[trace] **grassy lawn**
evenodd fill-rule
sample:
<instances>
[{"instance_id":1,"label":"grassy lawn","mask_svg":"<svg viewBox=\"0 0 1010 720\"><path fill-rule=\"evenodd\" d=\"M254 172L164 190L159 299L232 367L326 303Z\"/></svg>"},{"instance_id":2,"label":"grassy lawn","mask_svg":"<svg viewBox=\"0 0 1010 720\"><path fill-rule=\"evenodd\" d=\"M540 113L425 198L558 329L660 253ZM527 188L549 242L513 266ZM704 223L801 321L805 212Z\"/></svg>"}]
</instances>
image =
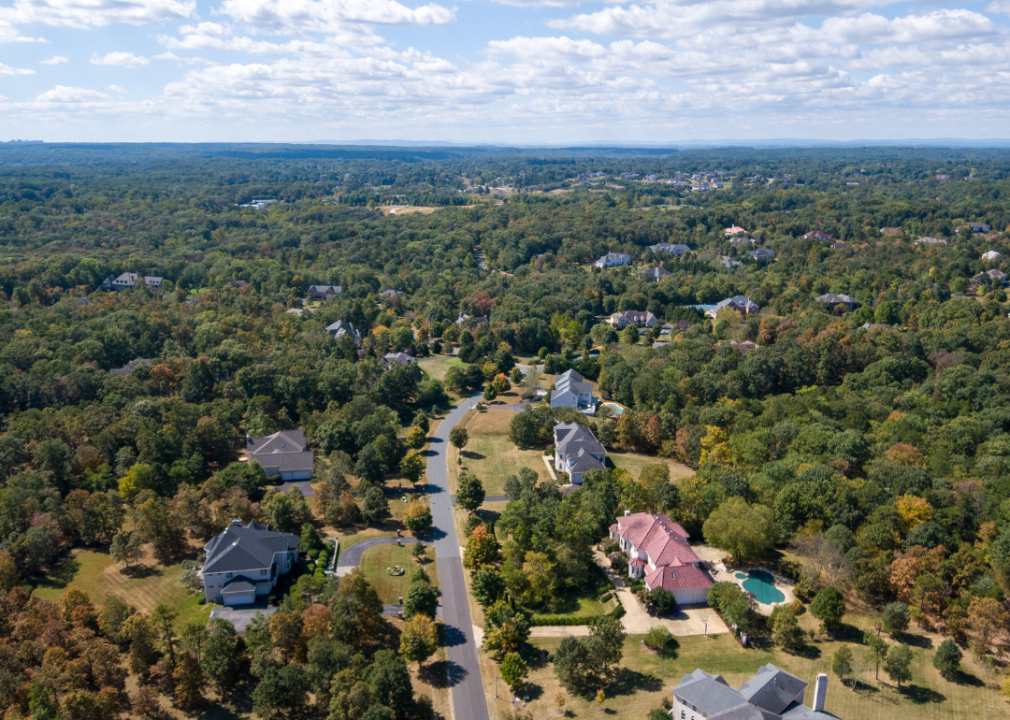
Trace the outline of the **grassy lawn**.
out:
<instances>
[{"instance_id":1,"label":"grassy lawn","mask_svg":"<svg viewBox=\"0 0 1010 720\"><path fill-rule=\"evenodd\" d=\"M720 673L736 689L762 665L772 663L812 684L818 672L827 672L830 677L825 711L845 720L890 720L913 717L919 720L968 720L1006 716L1007 703L994 689L984 687L980 679L969 674L959 682L945 681L931 665L934 647L922 647L931 641L920 635L913 649L913 681L899 691L881 670L880 681L875 681L872 664L860 677L862 681L855 693L830 672L832 655L845 643L858 655L863 649L858 645L834 641L812 643L803 654L793 655L777 650L742 649L729 634L679 638L677 657L667 660L664 677L663 659L641 648L641 636L629 636L625 642L624 655L615 683L608 690L603 706L608 717L640 720L657 708L683 675L699 668L711 673ZM559 691L564 693L569 717L595 717L600 714L594 700L574 697L560 688L552 665L548 664L530 670L531 711L534 717L547 717ZM497 666L481 653L485 689L493 713L503 714L508 708L505 692L499 682L499 700L494 700L494 682ZM536 647L552 654L561 642L561 638L534 638L531 642ZM812 702L812 688L808 687L806 701Z\"/></svg>"},{"instance_id":2,"label":"grassy lawn","mask_svg":"<svg viewBox=\"0 0 1010 720\"><path fill-rule=\"evenodd\" d=\"M463 365L462 361L457 357L446 357L435 360L427 361L419 363L419 366L425 374L432 378L440 381L444 380L446 374L451 366L456 365Z\"/></svg>"},{"instance_id":3,"label":"grassy lawn","mask_svg":"<svg viewBox=\"0 0 1010 720\"><path fill-rule=\"evenodd\" d=\"M405 596L409 587L411 574L419 567L410 554L410 546L406 545L402 547L392 544L378 546L367 550L362 554L361 568L370 584L374 586L384 604L397 604L400 596ZM433 562L428 562L424 566L434 585L438 584L437 565ZM398 564L405 569L404 575L390 576L385 569ZM429 560L434 559L434 550L429 546L427 553Z\"/></svg>"},{"instance_id":4,"label":"grassy lawn","mask_svg":"<svg viewBox=\"0 0 1010 720\"><path fill-rule=\"evenodd\" d=\"M560 596L556 601L553 608L543 608L539 613L534 613L534 617L540 617L546 615L558 616L563 615L571 617L592 618L608 613L616 607L618 601L614 598L605 603L601 602L598 590L590 588Z\"/></svg>"},{"instance_id":5,"label":"grassy lawn","mask_svg":"<svg viewBox=\"0 0 1010 720\"><path fill-rule=\"evenodd\" d=\"M516 415L513 410L489 409L486 413L469 412L460 425L469 432L469 441L464 450L463 466L457 465L458 452L450 445L447 451L448 469L451 492L455 492L457 479L462 470L473 473L482 481L487 495L500 495L504 493L504 483L508 476L518 474L520 467L528 467L536 471L542 480L548 479L547 469L542 459L542 449L518 449L508 437L509 422Z\"/></svg>"},{"instance_id":6,"label":"grassy lawn","mask_svg":"<svg viewBox=\"0 0 1010 720\"><path fill-rule=\"evenodd\" d=\"M666 462L670 469L670 479L675 482L695 475L695 471L687 466L669 459L634 453L609 451L608 458L615 467L626 470L636 478L640 478L641 470L647 466Z\"/></svg>"},{"instance_id":7,"label":"grassy lawn","mask_svg":"<svg viewBox=\"0 0 1010 720\"><path fill-rule=\"evenodd\" d=\"M164 567L148 561L148 573L134 577L121 573L125 568L114 563L110 555L90 549L78 549L73 551L54 572L51 576L37 585L34 594L45 599L58 601L69 587L75 586L87 592L94 604L99 606L109 594L114 594L141 611L149 613L159 604L163 603L172 607L178 612L178 627L182 626L191 621L208 621L213 604L198 605L198 594L190 591L179 582L184 570L177 564Z\"/></svg>"}]
</instances>

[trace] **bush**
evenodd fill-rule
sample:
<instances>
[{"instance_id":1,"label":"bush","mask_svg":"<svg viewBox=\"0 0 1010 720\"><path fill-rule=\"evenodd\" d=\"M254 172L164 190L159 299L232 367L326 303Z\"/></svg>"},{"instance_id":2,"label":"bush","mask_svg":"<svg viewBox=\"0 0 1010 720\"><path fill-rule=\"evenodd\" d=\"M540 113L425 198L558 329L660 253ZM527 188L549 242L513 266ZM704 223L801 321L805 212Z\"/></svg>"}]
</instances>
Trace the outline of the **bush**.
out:
<instances>
[{"instance_id":1,"label":"bush","mask_svg":"<svg viewBox=\"0 0 1010 720\"><path fill-rule=\"evenodd\" d=\"M797 599L788 605L791 611L798 617L806 612L806 608L803 602Z\"/></svg>"},{"instance_id":2,"label":"bush","mask_svg":"<svg viewBox=\"0 0 1010 720\"><path fill-rule=\"evenodd\" d=\"M467 537L469 537L477 527L483 525L483 521L478 517L474 515L470 515L467 519L464 525L464 532Z\"/></svg>"}]
</instances>

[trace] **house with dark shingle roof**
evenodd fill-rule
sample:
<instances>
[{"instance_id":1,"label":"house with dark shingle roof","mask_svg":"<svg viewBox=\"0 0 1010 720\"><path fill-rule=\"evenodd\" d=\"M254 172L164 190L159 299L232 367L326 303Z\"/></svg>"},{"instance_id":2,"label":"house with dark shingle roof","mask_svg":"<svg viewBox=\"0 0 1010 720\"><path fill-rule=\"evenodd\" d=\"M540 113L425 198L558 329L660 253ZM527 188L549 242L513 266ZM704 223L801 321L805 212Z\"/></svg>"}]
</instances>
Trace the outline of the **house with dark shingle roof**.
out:
<instances>
[{"instance_id":1,"label":"house with dark shingle roof","mask_svg":"<svg viewBox=\"0 0 1010 720\"><path fill-rule=\"evenodd\" d=\"M288 430L277 432L268 436L257 438L246 437L246 451L248 460L255 460L261 465L268 476L279 476L282 481L305 480L311 479L314 466L314 454L308 449L305 434L300 430Z\"/></svg>"},{"instance_id":2,"label":"house with dark shingle roof","mask_svg":"<svg viewBox=\"0 0 1010 720\"><path fill-rule=\"evenodd\" d=\"M856 298L845 294L828 293L823 295L815 297L815 301L829 306L831 309L840 305L844 305L849 312L854 311L859 302Z\"/></svg>"},{"instance_id":3,"label":"house with dark shingle roof","mask_svg":"<svg viewBox=\"0 0 1010 720\"><path fill-rule=\"evenodd\" d=\"M707 592L714 582L700 566L701 562L688 542L689 535L679 523L674 522L666 515L643 513L627 513L610 527L610 538L618 541L621 548L629 557L629 576L633 578L645 578L647 590L661 588L674 594L676 602L680 605L705 603Z\"/></svg>"},{"instance_id":4,"label":"house with dark shingle roof","mask_svg":"<svg viewBox=\"0 0 1010 720\"><path fill-rule=\"evenodd\" d=\"M606 451L589 429L576 423L559 423L554 427L555 469L568 474L572 484L580 485L584 474L593 469L604 470Z\"/></svg>"},{"instance_id":5,"label":"house with dark shingle roof","mask_svg":"<svg viewBox=\"0 0 1010 720\"><path fill-rule=\"evenodd\" d=\"M290 571L297 561L298 549L298 537L289 533L273 532L265 525L251 521L243 527L241 519L234 519L229 527L209 541L204 547L206 558L202 570L204 592L207 601L229 606L254 603L258 596L268 595L280 576Z\"/></svg>"},{"instance_id":6,"label":"house with dark shingle roof","mask_svg":"<svg viewBox=\"0 0 1010 720\"><path fill-rule=\"evenodd\" d=\"M673 690L674 699L671 716L676 720L836 720L835 716L824 712L828 679L826 674L819 674L816 679L813 706L805 706L804 699L807 682L771 664L767 664L737 690L733 689L721 675L711 675L699 669L685 676Z\"/></svg>"},{"instance_id":7,"label":"house with dark shingle roof","mask_svg":"<svg viewBox=\"0 0 1010 720\"><path fill-rule=\"evenodd\" d=\"M648 247L655 254L663 253L674 256L681 256L689 252L690 252L690 247L684 244L659 243Z\"/></svg>"},{"instance_id":8,"label":"house with dark shingle roof","mask_svg":"<svg viewBox=\"0 0 1010 720\"><path fill-rule=\"evenodd\" d=\"M416 362L415 358L404 352L391 352L384 355L383 358L388 369L395 365L406 366Z\"/></svg>"},{"instance_id":9,"label":"house with dark shingle roof","mask_svg":"<svg viewBox=\"0 0 1010 720\"><path fill-rule=\"evenodd\" d=\"M642 271L643 276L648 280L654 282L660 282L663 278L671 276L670 272L660 267L648 268Z\"/></svg>"},{"instance_id":10,"label":"house with dark shingle roof","mask_svg":"<svg viewBox=\"0 0 1010 720\"><path fill-rule=\"evenodd\" d=\"M616 312L610 316L607 322L617 329L622 329L628 325L632 324L638 327L652 328L656 325L658 321L655 315L648 311L641 311L629 310L627 311Z\"/></svg>"},{"instance_id":11,"label":"house with dark shingle roof","mask_svg":"<svg viewBox=\"0 0 1010 720\"><path fill-rule=\"evenodd\" d=\"M318 301L325 301L331 298L342 294L342 286L326 285L311 285L308 289L308 296L311 300Z\"/></svg>"},{"instance_id":12,"label":"house with dark shingle roof","mask_svg":"<svg viewBox=\"0 0 1010 720\"><path fill-rule=\"evenodd\" d=\"M338 320L325 328L328 333L335 339L339 339L343 335L349 336L356 347L360 342L360 333L356 330L350 322L346 322L342 320Z\"/></svg>"},{"instance_id":13,"label":"house with dark shingle roof","mask_svg":"<svg viewBox=\"0 0 1010 720\"><path fill-rule=\"evenodd\" d=\"M157 291L161 289L163 278L156 276L141 276L136 273L125 272L117 277L109 276L103 283L103 287L107 290L121 291L134 288L137 284L141 280L153 290Z\"/></svg>"}]
</instances>

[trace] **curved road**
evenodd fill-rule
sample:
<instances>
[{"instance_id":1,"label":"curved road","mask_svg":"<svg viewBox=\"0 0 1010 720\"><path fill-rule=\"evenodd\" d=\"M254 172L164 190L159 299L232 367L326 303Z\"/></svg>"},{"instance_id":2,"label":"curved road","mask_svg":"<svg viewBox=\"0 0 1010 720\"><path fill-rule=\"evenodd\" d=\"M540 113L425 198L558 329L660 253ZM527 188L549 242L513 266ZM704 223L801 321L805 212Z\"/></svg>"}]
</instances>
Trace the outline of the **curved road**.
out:
<instances>
[{"instance_id":1,"label":"curved road","mask_svg":"<svg viewBox=\"0 0 1010 720\"><path fill-rule=\"evenodd\" d=\"M450 687L455 720L489 720L489 712L482 682L477 650L468 604L459 544L453 516L453 504L447 479L447 453L449 432L482 397L475 396L465 400L445 418L436 431L431 442L427 468L428 483L438 488L430 497L434 528L443 534L434 543L438 565L439 583L442 596L442 619L446 626L447 636L454 635L462 640L448 645L447 652L449 662L455 665L460 679Z\"/></svg>"},{"instance_id":2,"label":"curved road","mask_svg":"<svg viewBox=\"0 0 1010 720\"><path fill-rule=\"evenodd\" d=\"M341 576L349 573L352 569L360 564L363 553L370 548L386 544L393 544L398 541L404 544L416 543L417 539L413 537L378 537L359 542L342 551L339 556L336 567L336 575Z\"/></svg>"}]
</instances>

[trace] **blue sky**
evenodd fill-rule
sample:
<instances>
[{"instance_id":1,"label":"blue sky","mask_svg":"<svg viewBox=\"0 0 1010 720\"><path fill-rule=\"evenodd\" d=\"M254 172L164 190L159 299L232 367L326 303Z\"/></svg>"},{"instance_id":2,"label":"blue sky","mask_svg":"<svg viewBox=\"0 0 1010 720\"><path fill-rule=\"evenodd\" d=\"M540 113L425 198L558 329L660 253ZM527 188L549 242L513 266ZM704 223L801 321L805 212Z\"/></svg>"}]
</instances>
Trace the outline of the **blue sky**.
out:
<instances>
[{"instance_id":1,"label":"blue sky","mask_svg":"<svg viewBox=\"0 0 1010 720\"><path fill-rule=\"evenodd\" d=\"M676 142L697 140L803 138L807 139L1010 138L1010 0L958 3L911 3L880 0L657 0L580 2L576 0L416 0L0 0L0 139L27 138L54 141L284 141L391 139L505 143Z\"/></svg>"}]
</instances>

